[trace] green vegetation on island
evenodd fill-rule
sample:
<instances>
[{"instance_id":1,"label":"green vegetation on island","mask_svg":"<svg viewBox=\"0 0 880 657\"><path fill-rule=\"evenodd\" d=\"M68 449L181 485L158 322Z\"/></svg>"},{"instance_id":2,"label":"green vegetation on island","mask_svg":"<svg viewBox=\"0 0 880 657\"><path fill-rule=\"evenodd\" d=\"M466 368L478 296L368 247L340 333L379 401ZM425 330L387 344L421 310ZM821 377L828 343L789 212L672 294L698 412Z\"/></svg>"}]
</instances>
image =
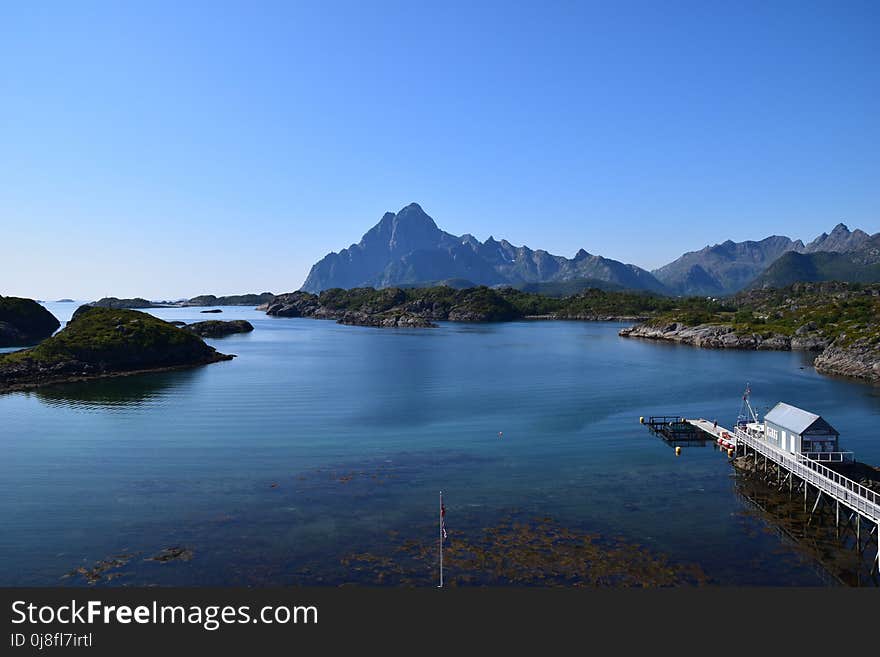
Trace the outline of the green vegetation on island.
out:
<instances>
[{"instance_id":1,"label":"green vegetation on island","mask_svg":"<svg viewBox=\"0 0 880 657\"><path fill-rule=\"evenodd\" d=\"M677 322L691 326L699 324L722 324L731 326L738 335L771 334L792 337L809 333L816 333L831 341L840 337L850 342L865 337L880 340L878 325L880 318L880 284L865 285L834 282L798 283L787 287L755 289L737 294L715 309L688 313L673 311L661 312L647 323L654 326Z\"/></svg>"},{"instance_id":2,"label":"green vegetation on island","mask_svg":"<svg viewBox=\"0 0 880 657\"><path fill-rule=\"evenodd\" d=\"M148 314L132 310L82 306L63 330L32 348L0 356L0 391L66 381L86 379L137 372L180 368L227 360L232 357L217 352L196 335Z\"/></svg>"},{"instance_id":3,"label":"green vegetation on island","mask_svg":"<svg viewBox=\"0 0 880 657\"><path fill-rule=\"evenodd\" d=\"M181 303L182 306L255 306L273 301L275 295L269 292L264 292L259 294L249 294L222 296L218 297L210 294L197 296Z\"/></svg>"},{"instance_id":4,"label":"green vegetation on island","mask_svg":"<svg viewBox=\"0 0 880 657\"><path fill-rule=\"evenodd\" d=\"M677 312L662 312L640 325L620 330L622 336L661 340L712 348L784 350L792 349L819 352L814 362L816 369L825 373L842 375L880 382L880 284L865 285L856 283L821 282L817 283L797 283L788 287L755 289L737 294L729 300L729 306L716 311L692 314Z\"/></svg>"}]
</instances>

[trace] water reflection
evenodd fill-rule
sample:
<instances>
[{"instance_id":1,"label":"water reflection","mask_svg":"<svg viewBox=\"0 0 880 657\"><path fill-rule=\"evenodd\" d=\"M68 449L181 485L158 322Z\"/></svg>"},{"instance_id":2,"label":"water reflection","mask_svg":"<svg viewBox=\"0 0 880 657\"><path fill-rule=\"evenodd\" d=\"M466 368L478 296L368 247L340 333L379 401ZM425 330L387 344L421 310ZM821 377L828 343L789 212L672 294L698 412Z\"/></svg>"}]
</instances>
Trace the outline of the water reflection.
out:
<instances>
[{"instance_id":1,"label":"water reflection","mask_svg":"<svg viewBox=\"0 0 880 657\"><path fill-rule=\"evenodd\" d=\"M870 549L860 552L856 549L853 539L836 526L833 512L817 513L811 518L810 509L805 509L802 494L790 495L787 490L781 492L749 476L738 474L734 479L734 491L744 506L744 513L756 518L781 539L783 545L801 557L804 561L813 565L816 573L826 584L841 586L880 586L880 579L871 566L877 554ZM785 558L785 554L779 554L779 559Z\"/></svg>"},{"instance_id":2,"label":"water reflection","mask_svg":"<svg viewBox=\"0 0 880 657\"><path fill-rule=\"evenodd\" d=\"M146 405L166 396L171 388L185 386L199 374L196 370L180 370L175 371L136 375L54 385L38 389L31 393L47 405L83 409L108 410Z\"/></svg>"}]
</instances>

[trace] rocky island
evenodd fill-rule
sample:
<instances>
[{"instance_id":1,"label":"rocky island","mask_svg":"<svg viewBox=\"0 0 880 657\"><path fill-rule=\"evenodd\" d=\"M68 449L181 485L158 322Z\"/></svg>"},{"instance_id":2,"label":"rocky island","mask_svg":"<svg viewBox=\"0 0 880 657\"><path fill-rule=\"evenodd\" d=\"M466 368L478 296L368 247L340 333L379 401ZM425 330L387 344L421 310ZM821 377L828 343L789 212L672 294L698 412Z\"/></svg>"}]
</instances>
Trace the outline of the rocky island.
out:
<instances>
[{"instance_id":1,"label":"rocky island","mask_svg":"<svg viewBox=\"0 0 880 657\"><path fill-rule=\"evenodd\" d=\"M172 304L149 301L143 298L126 298L106 297L90 303L89 306L114 309L144 309L162 307L168 306Z\"/></svg>"},{"instance_id":2,"label":"rocky island","mask_svg":"<svg viewBox=\"0 0 880 657\"><path fill-rule=\"evenodd\" d=\"M492 288L481 286L461 289L445 286L422 288L359 288L347 289L333 288L317 294L301 291L279 295L259 308L274 316L332 319L345 324L387 327L432 327L436 321L470 322L495 322L525 319L571 319L613 321L635 321L645 319L660 311L699 309L712 310L719 304L703 299L676 299L637 292L618 292L592 288L575 295L559 298L527 292L510 287Z\"/></svg>"},{"instance_id":3,"label":"rocky island","mask_svg":"<svg viewBox=\"0 0 880 657\"><path fill-rule=\"evenodd\" d=\"M148 314L132 310L102 308L83 306L77 310L72 319L62 331L32 348L0 356L0 392L64 382L84 380L145 372L179 369L231 359L233 356L222 354L206 344L196 335Z\"/></svg>"},{"instance_id":4,"label":"rocky island","mask_svg":"<svg viewBox=\"0 0 880 657\"><path fill-rule=\"evenodd\" d=\"M232 320L228 321L212 320L207 320L184 325L182 328L201 337L216 338L223 337L234 334L250 332L254 330L253 324L245 320Z\"/></svg>"},{"instance_id":5,"label":"rocky island","mask_svg":"<svg viewBox=\"0 0 880 657\"><path fill-rule=\"evenodd\" d=\"M144 298L128 298L106 297L92 302L88 305L107 308L118 308L141 309L169 307L196 307L219 306L255 306L273 301L275 295L269 292L265 292L258 294L249 294L222 296L218 297L210 294L197 296L189 299L170 301L151 301Z\"/></svg>"},{"instance_id":6,"label":"rocky island","mask_svg":"<svg viewBox=\"0 0 880 657\"><path fill-rule=\"evenodd\" d=\"M33 345L51 336L60 326L60 322L44 307L34 300L16 297L0 297L0 347L13 347Z\"/></svg>"},{"instance_id":7,"label":"rocky island","mask_svg":"<svg viewBox=\"0 0 880 657\"><path fill-rule=\"evenodd\" d=\"M275 295L269 292L265 292L258 294L249 294L222 296L218 297L210 294L197 296L185 301L179 303L182 307L205 306L257 306L272 301Z\"/></svg>"}]
</instances>

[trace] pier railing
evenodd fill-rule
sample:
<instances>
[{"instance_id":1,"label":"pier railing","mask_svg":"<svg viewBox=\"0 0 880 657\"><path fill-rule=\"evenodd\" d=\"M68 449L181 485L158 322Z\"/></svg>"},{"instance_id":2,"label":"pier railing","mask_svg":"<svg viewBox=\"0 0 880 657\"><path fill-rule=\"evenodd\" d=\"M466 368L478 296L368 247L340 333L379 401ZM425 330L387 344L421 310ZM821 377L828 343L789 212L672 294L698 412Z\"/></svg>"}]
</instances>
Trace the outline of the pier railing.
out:
<instances>
[{"instance_id":1,"label":"pier railing","mask_svg":"<svg viewBox=\"0 0 880 657\"><path fill-rule=\"evenodd\" d=\"M790 471L816 488L828 494L847 506L871 519L876 523L880 523L880 494L838 473L806 455L787 452L779 449L762 439L737 428L733 431L737 442L748 446Z\"/></svg>"}]
</instances>

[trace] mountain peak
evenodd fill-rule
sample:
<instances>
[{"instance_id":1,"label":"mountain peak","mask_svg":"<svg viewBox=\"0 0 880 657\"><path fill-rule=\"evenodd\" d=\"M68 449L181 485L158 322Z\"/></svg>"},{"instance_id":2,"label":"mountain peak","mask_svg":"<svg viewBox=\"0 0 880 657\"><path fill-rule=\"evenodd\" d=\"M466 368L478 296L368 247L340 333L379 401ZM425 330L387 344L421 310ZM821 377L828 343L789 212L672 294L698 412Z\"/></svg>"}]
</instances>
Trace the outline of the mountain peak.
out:
<instances>
[{"instance_id":1,"label":"mountain peak","mask_svg":"<svg viewBox=\"0 0 880 657\"><path fill-rule=\"evenodd\" d=\"M415 202L411 202L400 210L397 215L412 214L418 214L427 215L419 204Z\"/></svg>"},{"instance_id":2,"label":"mountain peak","mask_svg":"<svg viewBox=\"0 0 880 657\"><path fill-rule=\"evenodd\" d=\"M843 223L841 222L836 225L832 231L832 235L838 234L849 234L850 232L849 228Z\"/></svg>"},{"instance_id":3,"label":"mountain peak","mask_svg":"<svg viewBox=\"0 0 880 657\"><path fill-rule=\"evenodd\" d=\"M348 288L369 286L384 287L404 284L417 285L452 279L463 279L478 285L521 284L589 279L601 280L623 288L664 292L666 288L648 272L613 260L591 258L582 249L577 260L572 260L540 250L533 251L527 246L515 246L503 239L499 242L491 235L482 245L469 234L458 236L442 231L417 203L410 203L395 214L388 213L364 235L359 243L337 253L331 253L314 265L301 289L305 291L315 292L334 287Z\"/></svg>"}]
</instances>

